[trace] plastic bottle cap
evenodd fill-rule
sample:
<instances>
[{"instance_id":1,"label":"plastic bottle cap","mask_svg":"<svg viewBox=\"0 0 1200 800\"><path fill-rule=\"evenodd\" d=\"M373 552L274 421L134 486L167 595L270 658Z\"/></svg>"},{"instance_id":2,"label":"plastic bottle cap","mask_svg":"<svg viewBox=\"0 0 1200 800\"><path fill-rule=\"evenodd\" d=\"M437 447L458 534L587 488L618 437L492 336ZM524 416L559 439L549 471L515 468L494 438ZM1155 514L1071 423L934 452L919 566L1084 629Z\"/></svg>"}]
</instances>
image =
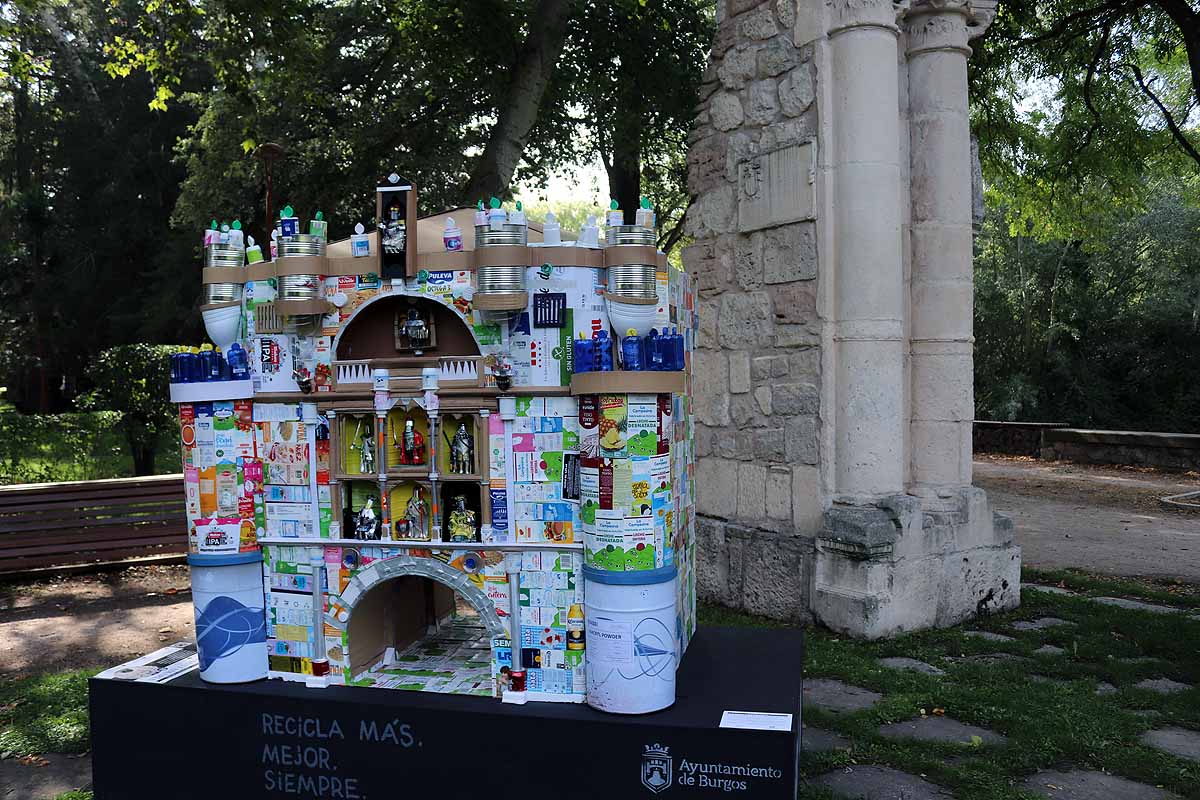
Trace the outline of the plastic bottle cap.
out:
<instances>
[{"instance_id":1,"label":"plastic bottle cap","mask_svg":"<svg viewBox=\"0 0 1200 800\"><path fill-rule=\"evenodd\" d=\"M626 333L627 333L627 336L636 336L637 334L636 329L634 328L629 328Z\"/></svg>"},{"instance_id":2,"label":"plastic bottle cap","mask_svg":"<svg viewBox=\"0 0 1200 800\"><path fill-rule=\"evenodd\" d=\"M248 247L252 247L256 245L256 242L253 236L248 235L247 237Z\"/></svg>"},{"instance_id":3,"label":"plastic bottle cap","mask_svg":"<svg viewBox=\"0 0 1200 800\"><path fill-rule=\"evenodd\" d=\"M355 234L360 235L364 233L365 229L362 223L356 223L354 228Z\"/></svg>"},{"instance_id":4,"label":"plastic bottle cap","mask_svg":"<svg viewBox=\"0 0 1200 800\"><path fill-rule=\"evenodd\" d=\"M283 208L281 212L281 217L285 217L289 218L294 215L294 209L289 205Z\"/></svg>"},{"instance_id":5,"label":"plastic bottle cap","mask_svg":"<svg viewBox=\"0 0 1200 800\"><path fill-rule=\"evenodd\" d=\"M619 207L616 199L611 199L610 204L610 210L617 211Z\"/></svg>"},{"instance_id":6,"label":"plastic bottle cap","mask_svg":"<svg viewBox=\"0 0 1200 800\"><path fill-rule=\"evenodd\" d=\"M452 217L447 217L445 227L446 230L451 230L456 228L455 221Z\"/></svg>"},{"instance_id":7,"label":"plastic bottle cap","mask_svg":"<svg viewBox=\"0 0 1200 800\"><path fill-rule=\"evenodd\" d=\"M240 221L235 219L231 224L231 230L242 230L242 225Z\"/></svg>"},{"instance_id":8,"label":"plastic bottle cap","mask_svg":"<svg viewBox=\"0 0 1200 800\"><path fill-rule=\"evenodd\" d=\"M324 219L323 214L323 212L319 211L317 211L315 215L315 220L320 221Z\"/></svg>"},{"instance_id":9,"label":"plastic bottle cap","mask_svg":"<svg viewBox=\"0 0 1200 800\"><path fill-rule=\"evenodd\" d=\"M501 201L496 197L494 196L490 198L489 204L492 209L499 209L501 206Z\"/></svg>"},{"instance_id":10,"label":"plastic bottle cap","mask_svg":"<svg viewBox=\"0 0 1200 800\"><path fill-rule=\"evenodd\" d=\"M555 216L552 211L547 211L545 219L544 225L548 225L557 224L557 220Z\"/></svg>"},{"instance_id":11,"label":"plastic bottle cap","mask_svg":"<svg viewBox=\"0 0 1200 800\"><path fill-rule=\"evenodd\" d=\"M208 351L213 349L213 345L209 343L205 343L200 347L200 351Z\"/></svg>"}]
</instances>

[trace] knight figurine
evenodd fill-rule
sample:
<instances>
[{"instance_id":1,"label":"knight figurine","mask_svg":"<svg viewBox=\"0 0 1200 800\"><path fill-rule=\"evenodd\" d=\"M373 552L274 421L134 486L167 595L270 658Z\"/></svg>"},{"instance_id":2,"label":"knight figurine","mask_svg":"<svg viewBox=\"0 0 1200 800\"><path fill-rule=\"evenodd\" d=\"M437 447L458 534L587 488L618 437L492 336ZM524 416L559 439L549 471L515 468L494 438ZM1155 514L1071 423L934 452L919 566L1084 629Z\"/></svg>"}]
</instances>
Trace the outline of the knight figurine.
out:
<instances>
[{"instance_id":1,"label":"knight figurine","mask_svg":"<svg viewBox=\"0 0 1200 800\"><path fill-rule=\"evenodd\" d=\"M406 419L403 432L398 440L393 430L393 446L399 450L399 465L422 465L425 461L424 449L425 445L423 437L419 432L415 430L413 420Z\"/></svg>"},{"instance_id":2,"label":"knight figurine","mask_svg":"<svg viewBox=\"0 0 1200 800\"><path fill-rule=\"evenodd\" d=\"M367 497L363 507L356 517L355 526L355 538L362 540L371 540L379 538L379 522L373 510L373 498Z\"/></svg>"},{"instance_id":3,"label":"knight figurine","mask_svg":"<svg viewBox=\"0 0 1200 800\"><path fill-rule=\"evenodd\" d=\"M408 309L407 317L404 323L404 332L407 337L409 346L418 353L430 345L431 337L429 325L421 316L417 308L413 307Z\"/></svg>"},{"instance_id":4,"label":"knight figurine","mask_svg":"<svg viewBox=\"0 0 1200 800\"><path fill-rule=\"evenodd\" d=\"M476 513L473 509L468 508L466 504L466 496L457 494L453 499L453 507L449 516L449 522L450 542L468 542L475 541L477 536Z\"/></svg>"},{"instance_id":5,"label":"knight figurine","mask_svg":"<svg viewBox=\"0 0 1200 800\"><path fill-rule=\"evenodd\" d=\"M416 486L406 506L404 517L407 530L407 538L414 539L428 539L426 524L426 503L421 497L421 486Z\"/></svg>"},{"instance_id":6,"label":"knight figurine","mask_svg":"<svg viewBox=\"0 0 1200 800\"><path fill-rule=\"evenodd\" d=\"M364 474L374 474L375 468L374 435L370 425L367 425L365 431L363 429L362 420L360 419L356 428L356 436L359 440L358 444L351 443L350 448L359 450L359 473Z\"/></svg>"},{"instance_id":7,"label":"knight figurine","mask_svg":"<svg viewBox=\"0 0 1200 800\"><path fill-rule=\"evenodd\" d=\"M446 440L449 447L450 471L455 474L471 474L474 470L474 440L465 423L461 423L452 439L446 436Z\"/></svg>"}]
</instances>

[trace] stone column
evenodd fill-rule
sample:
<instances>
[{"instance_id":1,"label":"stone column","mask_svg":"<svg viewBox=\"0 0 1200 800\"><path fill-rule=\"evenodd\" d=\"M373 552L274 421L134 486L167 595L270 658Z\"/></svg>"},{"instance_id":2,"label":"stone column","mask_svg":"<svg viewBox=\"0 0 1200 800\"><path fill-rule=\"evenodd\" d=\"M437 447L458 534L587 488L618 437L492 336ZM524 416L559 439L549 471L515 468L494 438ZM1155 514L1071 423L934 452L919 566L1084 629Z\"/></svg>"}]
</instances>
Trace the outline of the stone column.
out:
<instances>
[{"instance_id":1,"label":"stone column","mask_svg":"<svg viewBox=\"0 0 1200 800\"><path fill-rule=\"evenodd\" d=\"M994 4L971 3L966 0L916 0L906 18L911 149L912 234L911 287L911 493L928 497L948 488L970 486L972 477L973 359L972 186L967 74L968 37L984 32Z\"/></svg>"},{"instance_id":2,"label":"stone column","mask_svg":"<svg viewBox=\"0 0 1200 800\"><path fill-rule=\"evenodd\" d=\"M899 57L895 7L890 0L829 0L829 29L832 135L834 249L835 432L834 500L862 503L904 491L905 420L902 390L905 358L899 102Z\"/></svg>"}]
</instances>

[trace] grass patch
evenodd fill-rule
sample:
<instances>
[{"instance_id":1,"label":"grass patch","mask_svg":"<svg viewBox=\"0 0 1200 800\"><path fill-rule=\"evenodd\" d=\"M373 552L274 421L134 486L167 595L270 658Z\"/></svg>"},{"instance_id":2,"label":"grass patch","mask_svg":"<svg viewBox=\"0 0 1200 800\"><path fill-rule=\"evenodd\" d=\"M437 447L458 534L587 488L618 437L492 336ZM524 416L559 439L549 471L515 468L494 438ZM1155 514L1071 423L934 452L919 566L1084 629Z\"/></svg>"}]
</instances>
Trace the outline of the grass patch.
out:
<instances>
[{"instance_id":1,"label":"grass patch","mask_svg":"<svg viewBox=\"0 0 1200 800\"><path fill-rule=\"evenodd\" d=\"M0 754L15 757L51 752L76 754L85 752L90 748L87 681L97 671L85 670L48 674L8 681L0 681Z\"/></svg>"},{"instance_id":2,"label":"grass patch","mask_svg":"<svg viewBox=\"0 0 1200 800\"><path fill-rule=\"evenodd\" d=\"M1139 744L1141 733L1164 724L1200 730L1200 620L1183 615L1159 615L1095 604L1084 598L1026 591L1019 610L982 619L960 628L920 632L881 642L854 641L820 628L807 632L805 676L835 678L885 695L872 709L850 714L833 714L809 707L804 710L804 724L837 732L851 741L851 750L803 754L800 774L806 778L853 765L881 764L908 772L950 789L958 800L1009 800L1034 797L1018 786L1038 769L1067 768L1103 770L1194 798L1200 798L1200 765ZM883 724L911 719L936 708L955 720L997 731L1009 738L1004 746L970 746L884 739L876 730ZM1166 601L1141 583L1073 575L1046 579L1039 573L1038 582L1080 581L1069 585L1102 595L1119 595ZM944 677L883 669L877 659L890 656L915 657L946 670ZM702 624L761 626L761 620L705 605L699 613ZM1194 685L1190 690L1165 696L1133 687L1141 679L1161 676ZM1012 622L1054 616L1075 624L1023 632L1012 629ZM1003 652L1025 657L1027 661L965 662L962 657ZM964 629L988 630L1014 637L1014 642L992 642L964 636ZM802 784L800 798L823 800L830 794ZM1065 649L1062 655L1033 655L1045 643ZM1094 692L1101 681L1117 686L1117 693L1100 697ZM1030 678L1036 674L1060 681L1041 683Z\"/></svg>"}]
</instances>

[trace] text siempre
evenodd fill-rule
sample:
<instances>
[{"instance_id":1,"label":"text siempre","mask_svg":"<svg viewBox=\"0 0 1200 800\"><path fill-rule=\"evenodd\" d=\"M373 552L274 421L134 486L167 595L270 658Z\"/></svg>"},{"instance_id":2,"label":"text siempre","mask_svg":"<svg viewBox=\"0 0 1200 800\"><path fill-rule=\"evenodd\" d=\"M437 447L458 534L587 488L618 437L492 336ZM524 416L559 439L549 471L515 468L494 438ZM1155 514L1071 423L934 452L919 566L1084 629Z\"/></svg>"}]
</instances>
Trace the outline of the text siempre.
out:
<instances>
[{"instance_id":1,"label":"text siempre","mask_svg":"<svg viewBox=\"0 0 1200 800\"><path fill-rule=\"evenodd\" d=\"M358 778L338 775L338 768L330 749L337 742L346 740L348 730L351 739L365 744L388 745L403 749L421 746L408 723L402 723L398 718L388 721L360 720L356 730L352 725L345 729L339 721L313 717L263 713L261 717L261 734L269 739L263 743L261 762L264 768L264 787L267 791L285 795L326 800L367 800L360 787Z\"/></svg>"}]
</instances>

